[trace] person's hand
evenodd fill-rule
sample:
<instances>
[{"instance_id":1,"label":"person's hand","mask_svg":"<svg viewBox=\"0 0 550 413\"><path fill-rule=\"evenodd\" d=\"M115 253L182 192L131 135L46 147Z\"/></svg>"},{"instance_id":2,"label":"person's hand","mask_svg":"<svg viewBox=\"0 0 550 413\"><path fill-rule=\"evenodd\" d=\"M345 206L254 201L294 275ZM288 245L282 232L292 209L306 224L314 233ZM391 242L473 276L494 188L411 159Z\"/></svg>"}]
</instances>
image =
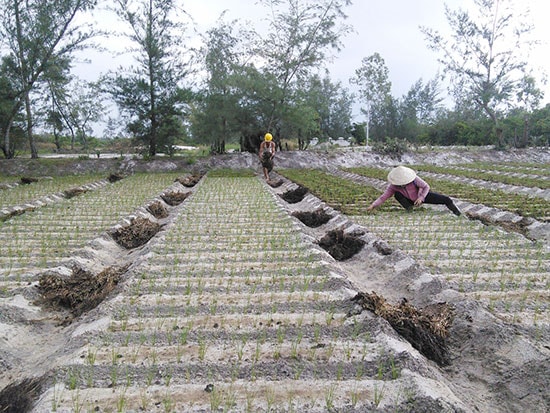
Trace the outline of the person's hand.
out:
<instances>
[{"instance_id":1,"label":"person's hand","mask_svg":"<svg viewBox=\"0 0 550 413\"><path fill-rule=\"evenodd\" d=\"M367 208L367 212L370 212L375 209L374 208L372 205Z\"/></svg>"},{"instance_id":2,"label":"person's hand","mask_svg":"<svg viewBox=\"0 0 550 413\"><path fill-rule=\"evenodd\" d=\"M424 202L420 199L417 199L414 203L415 206L419 206Z\"/></svg>"}]
</instances>

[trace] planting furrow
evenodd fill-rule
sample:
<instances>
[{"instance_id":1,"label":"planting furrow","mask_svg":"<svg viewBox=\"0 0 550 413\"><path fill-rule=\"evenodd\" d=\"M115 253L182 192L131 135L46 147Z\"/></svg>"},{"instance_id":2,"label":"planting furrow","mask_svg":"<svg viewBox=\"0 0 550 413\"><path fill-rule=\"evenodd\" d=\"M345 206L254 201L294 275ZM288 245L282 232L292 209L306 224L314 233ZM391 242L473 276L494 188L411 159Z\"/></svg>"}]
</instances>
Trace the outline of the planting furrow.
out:
<instances>
[{"instance_id":1,"label":"planting furrow","mask_svg":"<svg viewBox=\"0 0 550 413\"><path fill-rule=\"evenodd\" d=\"M312 315L301 312L297 313L291 312L279 312L277 307L272 311L267 311L261 314L244 314L235 312L228 314L224 314L216 312L196 315L193 308L189 311L183 311L179 314L172 316L156 317L152 314L145 314L140 317L135 317L125 319L113 320L110 325L110 332L133 331L149 333L163 328L169 331L182 324L192 326L201 330L210 329L215 330L221 326L227 325L238 330L245 329L255 329L265 325L301 324L322 323L329 326L333 324L338 325L344 322L348 313L338 313L332 310L318 311Z\"/></svg>"},{"instance_id":2,"label":"planting furrow","mask_svg":"<svg viewBox=\"0 0 550 413\"><path fill-rule=\"evenodd\" d=\"M290 275L286 273L279 273L276 268L272 274L276 274L276 278L268 277L259 277L253 280L247 275L222 276L209 279L207 273L204 277L195 273L183 282L179 281L174 282L170 277L164 277L154 282L150 281L133 284L128 288L135 298L143 294L163 294L169 290L173 295L185 296L193 294L225 294L231 292L241 294L254 294L278 292L315 291L329 292L338 290L340 285L330 278L325 278L318 277L318 273L307 277L303 274ZM244 272L249 271L249 267L243 267L242 269L232 268L233 273L240 271Z\"/></svg>"},{"instance_id":3,"label":"planting furrow","mask_svg":"<svg viewBox=\"0 0 550 413\"><path fill-rule=\"evenodd\" d=\"M319 251L312 247L297 225L256 178L207 177L178 210L178 214L155 240L145 261L131 270L129 278L117 296L110 300L96 317L102 319L105 327L84 335L84 345L55 372L55 381L40 401L36 411L45 411L55 405L57 412L79 409L112 410L114 403L125 411L164 407L165 411L295 411L319 412L328 410L365 411L377 408L402 409L412 402L444 409L452 404L462 405L443 383L433 394L426 394L424 383L439 380L438 373L430 368L423 357L396 334L383 320L368 313L358 313L351 299L356 294L349 282L321 263ZM236 237L235 227L243 229Z\"/></svg>"},{"instance_id":4,"label":"planting furrow","mask_svg":"<svg viewBox=\"0 0 550 413\"><path fill-rule=\"evenodd\" d=\"M377 342L373 337L378 336L382 330L380 321L376 319L363 319L359 317L352 317L350 322L337 322L346 319L345 315L327 314L323 317L319 315L311 316L304 314L294 315L292 323L284 324L276 315L267 317L251 316L244 322L237 317L221 318L211 324L199 329L194 329L195 323L185 315L164 320L158 319L156 324L148 327L144 325L142 331L128 330L127 325L128 320L125 315L120 314L117 322L113 321L108 330L103 336L113 347L162 346L186 345L189 341L198 342L200 337L206 334L219 342L242 342L246 343L253 342L263 345L266 341L282 343L287 335L295 337L301 336L305 340L314 341L317 348L322 348L326 346L326 342L332 340L349 340L367 345ZM238 329L219 328L224 325L220 321L240 324ZM83 349L76 358L83 358L81 354L91 352ZM292 314L287 314L286 320L291 321ZM90 344L89 348L98 348Z\"/></svg>"},{"instance_id":5,"label":"planting furrow","mask_svg":"<svg viewBox=\"0 0 550 413\"><path fill-rule=\"evenodd\" d=\"M226 303L232 306L256 306L268 303L298 303L307 304L318 301L332 302L336 303L336 300L343 299L347 301L348 295L343 297L339 297L338 291L332 292L323 291L319 292L310 290L298 292L297 291L291 292L287 290L282 292L257 292L253 294L246 295L241 293L226 292L219 290L216 294L216 300ZM200 296L190 294L188 298L184 298L179 295L173 295L166 291L163 295L153 294L146 294L130 298L130 306L139 305L141 309L149 307L157 309L161 309L169 305L182 305L194 307L199 306L209 305L209 298L201 298ZM176 308L180 312L183 308Z\"/></svg>"}]
</instances>

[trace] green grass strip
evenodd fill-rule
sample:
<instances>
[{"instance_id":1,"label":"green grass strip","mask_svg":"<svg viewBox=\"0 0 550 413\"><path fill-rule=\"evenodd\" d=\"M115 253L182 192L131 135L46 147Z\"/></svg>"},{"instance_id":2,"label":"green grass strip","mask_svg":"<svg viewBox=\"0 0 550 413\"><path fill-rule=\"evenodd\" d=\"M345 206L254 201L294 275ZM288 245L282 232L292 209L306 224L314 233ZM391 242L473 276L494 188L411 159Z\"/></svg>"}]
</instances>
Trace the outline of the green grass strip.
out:
<instances>
[{"instance_id":1,"label":"green grass strip","mask_svg":"<svg viewBox=\"0 0 550 413\"><path fill-rule=\"evenodd\" d=\"M359 184L353 182L316 169L286 169L277 171L282 175L300 185L307 187L311 193L323 200L334 209L338 210L347 215L363 215L367 214L366 209L381 193L378 189L368 186ZM382 205L378 210L383 211L388 211L401 208L393 198Z\"/></svg>"},{"instance_id":2,"label":"green grass strip","mask_svg":"<svg viewBox=\"0 0 550 413\"><path fill-rule=\"evenodd\" d=\"M470 178L511 185L533 188L550 189L550 180L546 180L534 178L512 176L503 174L504 171L511 172L510 170L501 170L494 172L468 170L460 168L448 167L443 167L432 165L414 165L413 169L420 171L446 174Z\"/></svg>"},{"instance_id":3,"label":"green grass strip","mask_svg":"<svg viewBox=\"0 0 550 413\"><path fill-rule=\"evenodd\" d=\"M522 173L527 174L545 176L550 176L550 164L514 162L509 163L489 162L484 162L480 161L478 162L460 164L456 164L453 166L461 167L481 169L506 172Z\"/></svg>"}]
</instances>

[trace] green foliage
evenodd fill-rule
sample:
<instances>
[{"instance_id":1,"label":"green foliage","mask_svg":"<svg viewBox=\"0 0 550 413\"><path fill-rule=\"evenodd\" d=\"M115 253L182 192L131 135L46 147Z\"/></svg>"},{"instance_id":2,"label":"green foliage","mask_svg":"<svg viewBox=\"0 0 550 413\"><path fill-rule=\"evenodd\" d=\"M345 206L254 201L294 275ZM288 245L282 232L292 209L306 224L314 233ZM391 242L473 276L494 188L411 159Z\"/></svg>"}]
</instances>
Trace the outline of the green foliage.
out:
<instances>
[{"instance_id":1,"label":"green foliage","mask_svg":"<svg viewBox=\"0 0 550 413\"><path fill-rule=\"evenodd\" d=\"M349 134L354 138L356 144L360 145L364 145L366 141L366 128L365 130L366 125L363 123L356 123L354 122L348 130Z\"/></svg>"},{"instance_id":2,"label":"green foliage","mask_svg":"<svg viewBox=\"0 0 550 413\"><path fill-rule=\"evenodd\" d=\"M238 133L240 124L239 100L242 95L238 86L240 69L243 64L240 59L243 54L240 48L244 48L243 41L251 36L246 33L234 33L236 25L221 21L207 33L206 44L201 52L207 75L207 79L196 105L193 109L192 133L197 143L209 143L213 154L225 153L227 142L233 140Z\"/></svg>"},{"instance_id":3,"label":"green foliage","mask_svg":"<svg viewBox=\"0 0 550 413\"><path fill-rule=\"evenodd\" d=\"M382 142L375 142L373 145L373 151L382 154L387 155L398 158L405 153L408 149L408 145L406 141L402 139L386 137L386 139Z\"/></svg>"},{"instance_id":4,"label":"green foliage","mask_svg":"<svg viewBox=\"0 0 550 413\"><path fill-rule=\"evenodd\" d=\"M75 51L82 50L90 39L96 35L94 29L84 24L79 26L74 24L79 13L93 8L96 4L96 0L53 0L45 2L35 1L31 2L13 1L0 3L0 37L9 51L10 68L9 73L16 94L11 100L2 126L3 132L1 147L5 156L9 158L15 155L11 141L11 128L21 114L22 108L25 108L25 129L28 137L32 157L38 157L32 129L34 124L33 113L35 102L30 96L44 80L49 80L49 68L60 59L69 59Z\"/></svg>"},{"instance_id":5,"label":"green foliage","mask_svg":"<svg viewBox=\"0 0 550 413\"><path fill-rule=\"evenodd\" d=\"M445 117L442 117L422 135L418 139L419 143L427 143L435 145L491 145L494 141L494 136L492 133L492 127L489 120L485 119L475 119L461 118L459 113L448 112Z\"/></svg>"},{"instance_id":6,"label":"green foliage","mask_svg":"<svg viewBox=\"0 0 550 413\"><path fill-rule=\"evenodd\" d=\"M269 25L271 29L259 48L260 57L266 62L263 70L269 78L274 80L274 87L269 94L264 97L269 108L266 112L269 116L267 125L263 125L266 130L279 130L288 117L289 108L287 104L297 97L297 92L300 88L300 82L306 80L323 62L330 49L338 49L341 45L340 38L352 28L341 23L345 18L344 7L350 4L350 0L336 0L308 1L288 0L288 4L275 0L260 0L271 11ZM294 107L303 106L294 100ZM299 126L297 130L310 129Z\"/></svg>"},{"instance_id":7,"label":"green foliage","mask_svg":"<svg viewBox=\"0 0 550 413\"><path fill-rule=\"evenodd\" d=\"M471 167L473 165L466 165L467 169L463 167L441 167L434 165L423 165L414 167L416 170L429 172L449 174L474 179L511 185L535 188L550 189L550 181L541 179L536 177L522 176L520 177L503 173L505 171L510 171L491 164L485 166L485 170L477 170ZM534 171L525 170L524 174L535 174Z\"/></svg>"},{"instance_id":8,"label":"green foliage","mask_svg":"<svg viewBox=\"0 0 550 413\"><path fill-rule=\"evenodd\" d=\"M446 15L451 31L451 36L445 37L435 30L424 27L422 29L430 48L439 54L445 73L449 75L456 100L467 106L473 106L484 112L487 118L491 120L494 130L494 143L504 147L504 134L500 122L505 111L517 103L525 107L536 102L541 93L534 84L534 80L528 74L528 60L525 53L529 48L529 37L532 27L524 22L523 15L512 8L509 3L496 0L473 0L477 8L470 13L461 9L455 10L446 7Z\"/></svg>"},{"instance_id":9,"label":"green foliage","mask_svg":"<svg viewBox=\"0 0 550 413\"><path fill-rule=\"evenodd\" d=\"M333 83L327 75L322 80L319 76L314 75L306 81L302 99L303 104L308 106L312 112L313 116L309 120L311 123L309 127L303 127L302 130L309 130L311 135L320 138L346 136L350 126L352 99L348 92L340 82Z\"/></svg>"},{"instance_id":10,"label":"green foliage","mask_svg":"<svg viewBox=\"0 0 550 413\"><path fill-rule=\"evenodd\" d=\"M110 76L104 83L104 91L110 94L127 120L127 128L139 143L143 144L148 156L153 158L160 149L170 154L176 138L183 133L182 116L182 104L189 102L191 95L178 85L181 79L187 72L175 47L179 43L181 32L186 28L177 22L177 7L173 1L153 2L151 8L148 1L140 0L133 2L126 0L116 0L117 12L123 21L129 25L132 33L128 36L136 48L136 65L127 70L121 68L119 74Z\"/></svg>"}]
</instances>

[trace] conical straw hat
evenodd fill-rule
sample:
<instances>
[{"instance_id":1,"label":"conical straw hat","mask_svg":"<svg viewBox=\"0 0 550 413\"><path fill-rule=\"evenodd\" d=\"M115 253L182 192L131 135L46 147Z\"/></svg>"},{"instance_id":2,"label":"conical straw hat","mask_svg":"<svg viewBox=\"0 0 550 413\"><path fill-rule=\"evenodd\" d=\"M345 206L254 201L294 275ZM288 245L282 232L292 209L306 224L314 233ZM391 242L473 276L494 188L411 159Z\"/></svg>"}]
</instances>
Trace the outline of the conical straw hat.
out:
<instances>
[{"instance_id":1,"label":"conical straw hat","mask_svg":"<svg viewBox=\"0 0 550 413\"><path fill-rule=\"evenodd\" d=\"M409 168L404 166L398 166L390 171L387 177L389 183L395 185L405 185L413 181L416 177L416 172Z\"/></svg>"}]
</instances>

